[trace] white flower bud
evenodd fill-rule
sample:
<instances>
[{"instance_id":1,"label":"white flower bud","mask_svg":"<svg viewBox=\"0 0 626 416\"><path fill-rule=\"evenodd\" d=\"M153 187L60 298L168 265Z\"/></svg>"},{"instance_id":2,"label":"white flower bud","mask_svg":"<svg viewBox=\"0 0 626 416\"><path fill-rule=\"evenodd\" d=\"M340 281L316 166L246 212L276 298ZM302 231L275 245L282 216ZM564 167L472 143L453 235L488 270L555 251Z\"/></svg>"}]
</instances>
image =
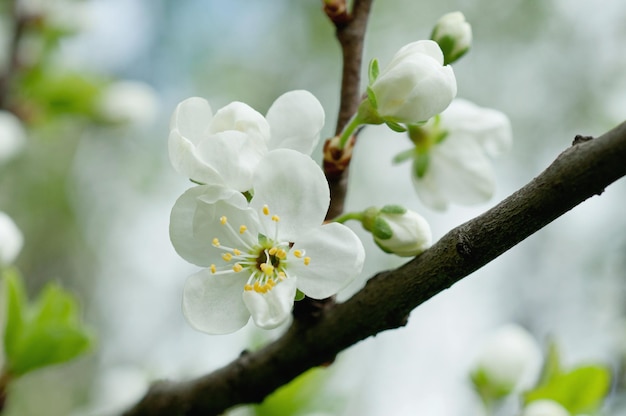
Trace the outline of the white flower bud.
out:
<instances>
[{"instance_id":1,"label":"white flower bud","mask_svg":"<svg viewBox=\"0 0 626 416\"><path fill-rule=\"evenodd\" d=\"M16 116L9 112L5 111L0 111L0 164L10 159L20 152L26 143L26 133L20 120Z\"/></svg>"},{"instance_id":2,"label":"white flower bud","mask_svg":"<svg viewBox=\"0 0 626 416\"><path fill-rule=\"evenodd\" d=\"M541 368L542 358L541 349L534 337L521 327L513 324L509 324L501 328L488 339L478 355L472 373L475 381L479 373L482 380L504 395L513 391L530 387L537 377Z\"/></svg>"},{"instance_id":3,"label":"white flower bud","mask_svg":"<svg viewBox=\"0 0 626 416\"><path fill-rule=\"evenodd\" d=\"M23 235L11 218L5 213L0 211L0 267L2 266L11 264L17 257L23 245Z\"/></svg>"},{"instance_id":4,"label":"white flower bud","mask_svg":"<svg viewBox=\"0 0 626 416\"><path fill-rule=\"evenodd\" d=\"M472 30L470 24L466 22L464 15L457 11L442 16L438 21L432 32L431 39L438 43L442 50L444 55L444 64L449 64L457 60L469 50L472 40Z\"/></svg>"},{"instance_id":5,"label":"white flower bud","mask_svg":"<svg viewBox=\"0 0 626 416\"><path fill-rule=\"evenodd\" d=\"M545 399L534 401L524 408L521 416L570 416L570 413L561 405L556 401Z\"/></svg>"},{"instance_id":6,"label":"white flower bud","mask_svg":"<svg viewBox=\"0 0 626 416\"><path fill-rule=\"evenodd\" d=\"M445 109L456 95L457 89L456 80L451 66L443 66L444 58L441 49L433 40L423 40L407 44L397 52L390 63L376 78L370 86L370 91L375 95L375 112L385 121L400 123L416 123L427 120ZM359 108L359 112L367 113L366 108ZM365 107L372 104L368 101L364 101Z\"/></svg>"},{"instance_id":7,"label":"white flower bud","mask_svg":"<svg viewBox=\"0 0 626 416\"><path fill-rule=\"evenodd\" d=\"M406 257L415 256L421 253L425 250L430 247L432 240L432 235L430 227L427 221L420 215L414 211L408 210L403 207L392 205L388 205L379 210L376 208L369 208L365 213L364 227L371 232L376 243L380 248L386 252Z\"/></svg>"}]
</instances>

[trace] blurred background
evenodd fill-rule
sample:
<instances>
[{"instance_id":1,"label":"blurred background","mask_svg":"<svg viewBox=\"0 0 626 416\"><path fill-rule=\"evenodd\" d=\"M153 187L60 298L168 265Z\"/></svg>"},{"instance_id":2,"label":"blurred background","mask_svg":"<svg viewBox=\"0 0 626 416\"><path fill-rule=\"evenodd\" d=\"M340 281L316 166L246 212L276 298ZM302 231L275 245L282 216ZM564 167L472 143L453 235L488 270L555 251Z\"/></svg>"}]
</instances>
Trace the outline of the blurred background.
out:
<instances>
[{"instance_id":1,"label":"blurred background","mask_svg":"<svg viewBox=\"0 0 626 416\"><path fill-rule=\"evenodd\" d=\"M177 256L168 238L169 211L177 197L191 184L170 167L167 152L168 122L176 103L190 96L206 97L215 110L235 100L245 102L264 114L277 96L291 89L308 89L319 99L326 110L325 137L334 132L340 81L340 51L320 1L186 0L19 0L35 19L20 43L20 61L36 69L12 80L9 106L27 125L28 141L22 152L0 166L0 210L10 214L25 236L25 246L17 262L32 296L48 281L57 281L80 297L86 322L97 332L97 346L91 354L69 364L34 372L13 384L5 415L115 415L140 397L150 381L164 378L181 380L207 373L237 357L242 349L262 345L281 331L260 332L251 325L233 335L209 336L190 329L179 308L185 278L197 269ZM543 346L551 338L560 346L565 366L585 362L602 362L614 369L615 387L605 406L607 415L626 415L626 405L619 381L626 350L626 182L622 179L489 264L412 312L408 326L381 334L344 351L332 367L316 375L296 414L324 413L342 415L482 415L482 409L468 379L474 356L488 335L504 323L515 322L529 330ZM445 13L461 10L473 27L474 40L471 52L454 65L460 96L508 114L514 130L514 150L495 161L498 189L492 203L469 208L455 206L441 214L421 205L412 188L408 165L393 166L390 159L411 144L405 137L374 126L363 131L355 152L347 210L360 210L368 206L399 203L418 211L431 223L435 239L482 212L532 179L569 145L576 134L599 135L626 119L626 2L606 0L600 5L583 0L506 1L466 0L427 2L389 0L374 2L365 48L365 63L376 56L383 67L403 44L428 37L436 20ZM405 260L381 253L357 225L368 254L364 275L339 297L345 299L377 271L401 265ZM0 26L0 65L6 67L15 26L5 1ZM320 161L321 148L313 156Z\"/></svg>"}]
</instances>

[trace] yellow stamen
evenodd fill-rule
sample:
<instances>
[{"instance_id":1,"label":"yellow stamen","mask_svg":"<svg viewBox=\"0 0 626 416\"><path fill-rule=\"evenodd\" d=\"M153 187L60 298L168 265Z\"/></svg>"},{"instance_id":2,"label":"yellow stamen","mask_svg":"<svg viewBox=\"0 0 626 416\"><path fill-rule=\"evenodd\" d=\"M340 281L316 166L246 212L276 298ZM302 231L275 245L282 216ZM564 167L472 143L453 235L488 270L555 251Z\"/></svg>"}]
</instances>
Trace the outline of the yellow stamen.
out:
<instances>
[{"instance_id":1,"label":"yellow stamen","mask_svg":"<svg viewBox=\"0 0 626 416\"><path fill-rule=\"evenodd\" d=\"M237 249L233 249L233 254L237 256L241 255L241 251Z\"/></svg>"},{"instance_id":2,"label":"yellow stamen","mask_svg":"<svg viewBox=\"0 0 626 416\"><path fill-rule=\"evenodd\" d=\"M262 209L263 214L265 215L269 215L270 211L269 212L269 207L266 205L264 205Z\"/></svg>"},{"instance_id":3,"label":"yellow stamen","mask_svg":"<svg viewBox=\"0 0 626 416\"><path fill-rule=\"evenodd\" d=\"M227 223L227 218L226 216L222 216L221 218L220 216L220 222L223 226L224 225Z\"/></svg>"},{"instance_id":4,"label":"yellow stamen","mask_svg":"<svg viewBox=\"0 0 626 416\"><path fill-rule=\"evenodd\" d=\"M233 256L231 255L233 254L228 253L224 253L223 255L222 253L222 258L227 262L231 261Z\"/></svg>"},{"instance_id":5,"label":"yellow stamen","mask_svg":"<svg viewBox=\"0 0 626 416\"><path fill-rule=\"evenodd\" d=\"M253 290L253 286L249 284L247 284L244 286L244 290L249 291Z\"/></svg>"},{"instance_id":6,"label":"yellow stamen","mask_svg":"<svg viewBox=\"0 0 626 416\"><path fill-rule=\"evenodd\" d=\"M256 292L260 292L261 291L261 287L258 281L255 282L253 287Z\"/></svg>"},{"instance_id":7,"label":"yellow stamen","mask_svg":"<svg viewBox=\"0 0 626 416\"><path fill-rule=\"evenodd\" d=\"M280 220L279 216L277 215L272 215L271 220L275 222L279 222Z\"/></svg>"},{"instance_id":8,"label":"yellow stamen","mask_svg":"<svg viewBox=\"0 0 626 416\"><path fill-rule=\"evenodd\" d=\"M245 233L245 232L247 229L248 228L244 225L241 225L239 228L239 233L241 234Z\"/></svg>"},{"instance_id":9,"label":"yellow stamen","mask_svg":"<svg viewBox=\"0 0 626 416\"><path fill-rule=\"evenodd\" d=\"M294 254L295 257L300 258L302 257L303 253L301 250L294 250L293 254Z\"/></svg>"},{"instance_id":10,"label":"yellow stamen","mask_svg":"<svg viewBox=\"0 0 626 416\"><path fill-rule=\"evenodd\" d=\"M308 266L310 264L311 258L309 257L305 257L304 260L304 264Z\"/></svg>"},{"instance_id":11,"label":"yellow stamen","mask_svg":"<svg viewBox=\"0 0 626 416\"><path fill-rule=\"evenodd\" d=\"M217 269L216 271L216 266L215 264L211 264L210 267L211 274L212 272L213 274L216 273Z\"/></svg>"},{"instance_id":12,"label":"yellow stamen","mask_svg":"<svg viewBox=\"0 0 626 416\"><path fill-rule=\"evenodd\" d=\"M276 253L276 257L282 260L283 259L285 259L287 255L286 251L283 249L278 249Z\"/></svg>"},{"instance_id":13,"label":"yellow stamen","mask_svg":"<svg viewBox=\"0 0 626 416\"><path fill-rule=\"evenodd\" d=\"M242 266L238 263L234 265L232 269L235 272L239 272L243 270L243 266Z\"/></svg>"},{"instance_id":14,"label":"yellow stamen","mask_svg":"<svg viewBox=\"0 0 626 416\"><path fill-rule=\"evenodd\" d=\"M277 253L278 249L277 247L273 247L267 252L271 255L275 255Z\"/></svg>"},{"instance_id":15,"label":"yellow stamen","mask_svg":"<svg viewBox=\"0 0 626 416\"><path fill-rule=\"evenodd\" d=\"M269 264L265 264L265 267L261 270L268 276L269 276L273 275L274 269L274 267L273 266Z\"/></svg>"},{"instance_id":16,"label":"yellow stamen","mask_svg":"<svg viewBox=\"0 0 626 416\"><path fill-rule=\"evenodd\" d=\"M280 280L284 280L286 278L286 274L282 271L280 271L279 273L278 271L278 275L280 279Z\"/></svg>"},{"instance_id":17,"label":"yellow stamen","mask_svg":"<svg viewBox=\"0 0 626 416\"><path fill-rule=\"evenodd\" d=\"M220 242L219 242L218 238L214 238L212 241L212 245L216 247L219 247L220 246Z\"/></svg>"}]
</instances>

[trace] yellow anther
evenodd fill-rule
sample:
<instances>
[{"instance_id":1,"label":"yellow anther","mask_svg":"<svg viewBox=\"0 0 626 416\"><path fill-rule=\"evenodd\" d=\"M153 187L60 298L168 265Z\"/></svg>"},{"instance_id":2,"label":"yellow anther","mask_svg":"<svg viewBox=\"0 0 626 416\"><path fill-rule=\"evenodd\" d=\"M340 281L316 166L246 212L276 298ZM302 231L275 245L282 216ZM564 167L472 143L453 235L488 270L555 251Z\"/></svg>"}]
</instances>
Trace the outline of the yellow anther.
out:
<instances>
[{"instance_id":1,"label":"yellow anther","mask_svg":"<svg viewBox=\"0 0 626 416\"><path fill-rule=\"evenodd\" d=\"M231 261L233 256L231 255L233 254L228 253L224 253L223 255L222 253L222 258L227 262Z\"/></svg>"},{"instance_id":2,"label":"yellow anther","mask_svg":"<svg viewBox=\"0 0 626 416\"><path fill-rule=\"evenodd\" d=\"M234 265L232 269L235 272L239 272L243 270L243 266L242 266L238 263Z\"/></svg>"},{"instance_id":3,"label":"yellow anther","mask_svg":"<svg viewBox=\"0 0 626 416\"><path fill-rule=\"evenodd\" d=\"M222 216L221 218L220 216L220 223L223 225L227 223L227 218L226 216Z\"/></svg>"},{"instance_id":4,"label":"yellow anther","mask_svg":"<svg viewBox=\"0 0 626 416\"><path fill-rule=\"evenodd\" d=\"M277 247L273 247L267 252L271 255L275 255L277 253L278 249Z\"/></svg>"},{"instance_id":5,"label":"yellow anther","mask_svg":"<svg viewBox=\"0 0 626 416\"><path fill-rule=\"evenodd\" d=\"M261 271L264 271L267 266L267 264L266 263L262 263L261 265L260 263L259 269L260 267Z\"/></svg>"},{"instance_id":6,"label":"yellow anther","mask_svg":"<svg viewBox=\"0 0 626 416\"><path fill-rule=\"evenodd\" d=\"M274 287L276 284L276 282L272 279L270 277L266 283L266 285L270 288Z\"/></svg>"},{"instance_id":7,"label":"yellow anther","mask_svg":"<svg viewBox=\"0 0 626 416\"><path fill-rule=\"evenodd\" d=\"M212 241L212 245L216 247L219 247L220 245L219 239L218 238L214 238Z\"/></svg>"},{"instance_id":8,"label":"yellow anther","mask_svg":"<svg viewBox=\"0 0 626 416\"><path fill-rule=\"evenodd\" d=\"M246 232L247 231L247 227L245 225L241 225L239 228L239 233L242 234Z\"/></svg>"},{"instance_id":9,"label":"yellow anther","mask_svg":"<svg viewBox=\"0 0 626 416\"><path fill-rule=\"evenodd\" d=\"M283 249L278 249L276 253L276 257L281 260L286 258L287 254L285 250Z\"/></svg>"},{"instance_id":10,"label":"yellow anther","mask_svg":"<svg viewBox=\"0 0 626 416\"><path fill-rule=\"evenodd\" d=\"M249 291L253 290L253 286L249 284L247 284L244 286L244 290Z\"/></svg>"},{"instance_id":11,"label":"yellow anther","mask_svg":"<svg viewBox=\"0 0 626 416\"><path fill-rule=\"evenodd\" d=\"M253 287L256 292L260 292L261 291L261 287L258 281L255 282Z\"/></svg>"},{"instance_id":12,"label":"yellow anther","mask_svg":"<svg viewBox=\"0 0 626 416\"><path fill-rule=\"evenodd\" d=\"M295 257L300 258L303 256L303 252L300 250L293 250L295 251L293 253Z\"/></svg>"},{"instance_id":13,"label":"yellow anther","mask_svg":"<svg viewBox=\"0 0 626 416\"><path fill-rule=\"evenodd\" d=\"M241 251L237 249L233 249L233 254L237 256L241 255Z\"/></svg>"},{"instance_id":14,"label":"yellow anther","mask_svg":"<svg viewBox=\"0 0 626 416\"><path fill-rule=\"evenodd\" d=\"M272 215L271 220L275 222L279 222L280 221L280 217L277 215Z\"/></svg>"},{"instance_id":15,"label":"yellow anther","mask_svg":"<svg viewBox=\"0 0 626 416\"><path fill-rule=\"evenodd\" d=\"M216 273L217 269L216 270L216 266L215 264L211 264L210 267L211 274L212 272L213 274Z\"/></svg>"},{"instance_id":16,"label":"yellow anther","mask_svg":"<svg viewBox=\"0 0 626 416\"><path fill-rule=\"evenodd\" d=\"M305 257L304 260L304 265L308 265L307 266L310 264L311 258L309 257Z\"/></svg>"},{"instance_id":17,"label":"yellow anther","mask_svg":"<svg viewBox=\"0 0 626 416\"><path fill-rule=\"evenodd\" d=\"M280 271L279 273L278 271L278 276L281 281L285 279L286 278L286 274L282 271Z\"/></svg>"},{"instance_id":18,"label":"yellow anther","mask_svg":"<svg viewBox=\"0 0 626 416\"><path fill-rule=\"evenodd\" d=\"M262 209L263 214L265 215L269 215L270 211L269 212L269 207L266 205L264 205Z\"/></svg>"},{"instance_id":19,"label":"yellow anther","mask_svg":"<svg viewBox=\"0 0 626 416\"><path fill-rule=\"evenodd\" d=\"M269 276L273 275L274 269L273 265L267 264L266 265L262 270L267 276Z\"/></svg>"}]
</instances>

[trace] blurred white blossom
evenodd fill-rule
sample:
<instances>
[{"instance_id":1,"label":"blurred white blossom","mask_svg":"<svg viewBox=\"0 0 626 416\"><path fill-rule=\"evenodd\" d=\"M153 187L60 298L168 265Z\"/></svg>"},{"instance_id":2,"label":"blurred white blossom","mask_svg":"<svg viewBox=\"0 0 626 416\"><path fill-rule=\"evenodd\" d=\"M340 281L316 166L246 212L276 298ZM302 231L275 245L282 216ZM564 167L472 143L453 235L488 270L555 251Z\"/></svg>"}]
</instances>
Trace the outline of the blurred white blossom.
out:
<instances>
[{"instance_id":1,"label":"blurred white blossom","mask_svg":"<svg viewBox=\"0 0 626 416\"><path fill-rule=\"evenodd\" d=\"M7 111L0 110L0 164L4 163L19 153L24 147L26 143L26 132L20 120L13 114Z\"/></svg>"},{"instance_id":2,"label":"blurred white blossom","mask_svg":"<svg viewBox=\"0 0 626 416\"><path fill-rule=\"evenodd\" d=\"M552 400L545 399L541 400L534 401L528 404L524 409L521 416L570 416L570 413L561 405L557 402Z\"/></svg>"},{"instance_id":3,"label":"blurred white blossom","mask_svg":"<svg viewBox=\"0 0 626 416\"><path fill-rule=\"evenodd\" d=\"M23 245L23 235L12 219L4 212L0 211L0 266L11 264L18 257Z\"/></svg>"},{"instance_id":4,"label":"blurred white blossom","mask_svg":"<svg viewBox=\"0 0 626 416\"><path fill-rule=\"evenodd\" d=\"M446 64L454 62L466 53L470 49L472 38L472 30L470 24L465 21L465 16L459 11L446 14L439 19L432 33L431 38L439 44L444 54L444 60Z\"/></svg>"},{"instance_id":5,"label":"blurred white blossom","mask_svg":"<svg viewBox=\"0 0 626 416\"><path fill-rule=\"evenodd\" d=\"M127 122L137 124L148 124L154 121L158 114L160 101L157 93L152 87L147 84L142 82L125 80L115 82L108 86L102 93L99 104L99 109L102 115L108 120L114 122Z\"/></svg>"}]
</instances>

